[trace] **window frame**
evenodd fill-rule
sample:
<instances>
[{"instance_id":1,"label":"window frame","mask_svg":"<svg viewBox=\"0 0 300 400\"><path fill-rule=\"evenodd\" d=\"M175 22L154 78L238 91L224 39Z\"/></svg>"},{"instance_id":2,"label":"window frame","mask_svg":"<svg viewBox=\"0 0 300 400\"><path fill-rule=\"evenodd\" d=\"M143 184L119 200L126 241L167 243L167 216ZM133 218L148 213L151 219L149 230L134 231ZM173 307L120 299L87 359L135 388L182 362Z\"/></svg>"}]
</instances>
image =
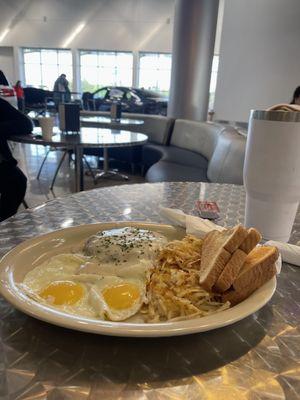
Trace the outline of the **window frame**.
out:
<instances>
[{"instance_id":1,"label":"window frame","mask_svg":"<svg viewBox=\"0 0 300 400\"><path fill-rule=\"evenodd\" d=\"M213 56L211 68L210 84L209 89L209 95L208 110L210 111L214 110L215 96L217 85L218 76L219 70L220 56L217 52ZM218 65L214 66L214 61L216 65L217 64Z\"/></svg>"}]
</instances>

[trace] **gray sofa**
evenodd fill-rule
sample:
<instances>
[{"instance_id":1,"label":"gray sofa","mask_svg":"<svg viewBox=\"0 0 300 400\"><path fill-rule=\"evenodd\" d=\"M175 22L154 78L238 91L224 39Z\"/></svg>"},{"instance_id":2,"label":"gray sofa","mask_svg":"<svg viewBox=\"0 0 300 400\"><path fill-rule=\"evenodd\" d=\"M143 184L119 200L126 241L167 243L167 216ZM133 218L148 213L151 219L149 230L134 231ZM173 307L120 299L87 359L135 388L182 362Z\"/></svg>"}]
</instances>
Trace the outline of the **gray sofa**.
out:
<instances>
[{"instance_id":1,"label":"gray sofa","mask_svg":"<svg viewBox=\"0 0 300 400\"><path fill-rule=\"evenodd\" d=\"M123 113L124 118L145 120L143 125L130 125L130 130L144 133L148 135L149 141L143 148L139 146L131 148L110 149L110 157L132 164L133 169L136 164L142 165L142 170L147 171L145 179L149 182L174 181L195 181L243 184L243 167L246 141L246 137L230 126L208 122L199 122L187 120L173 119L164 116ZM106 112L99 112L99 115L110 115Z\"/></svg>"},{"instance_id":2,"label":"gray sofa","mask_svg":"<svg viewBox=\"0 0 300 400\"><path fill-rule=\"evenodd\" d=\"M184 120L176 120L174 126L168 145L162 145L152 144L144 146L143 153L143 161L147 168L151 162L153 164L146 173L146 180L150 182L173 181L208 181L213 182L243 184L243 167L245 151L246 138L238 133L233 127L213 123Z\"/></svg>"}]
</instances>

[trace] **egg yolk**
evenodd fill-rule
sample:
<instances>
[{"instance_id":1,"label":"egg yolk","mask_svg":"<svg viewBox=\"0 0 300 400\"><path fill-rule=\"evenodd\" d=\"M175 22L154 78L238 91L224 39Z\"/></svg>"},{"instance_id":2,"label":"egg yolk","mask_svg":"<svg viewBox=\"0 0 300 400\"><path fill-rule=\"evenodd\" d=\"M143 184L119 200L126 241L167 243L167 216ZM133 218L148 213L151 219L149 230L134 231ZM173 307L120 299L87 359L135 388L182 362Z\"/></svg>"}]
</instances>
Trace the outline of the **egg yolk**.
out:
<instances>
[{"instance_id":1,"label":"egg yolk","mask_svg":"<svg viewBox=\"0 0 300 400\"><path fill-rule=\"evenodd\" d=\"M109 307L114 309L119 310L127 309L133 306L136 301L140 296L139 289L137 285L125 283L127 284L121 284L104 289L102 293L104 299L106 303Z\"/></svg>"},{"instance_id":2,"label":"egg yolk","mask_svg":"<svg viewBox=\"0 0 300 400\"><path fill-rule=\"evenodd\" d=\"M84 288L80 285L76 283L69 281L57 281L51 283L40 292L40 296L51 303L55 305L71 305L77 302L83 297L84 293Z\"/></svg>"}]
</instances>

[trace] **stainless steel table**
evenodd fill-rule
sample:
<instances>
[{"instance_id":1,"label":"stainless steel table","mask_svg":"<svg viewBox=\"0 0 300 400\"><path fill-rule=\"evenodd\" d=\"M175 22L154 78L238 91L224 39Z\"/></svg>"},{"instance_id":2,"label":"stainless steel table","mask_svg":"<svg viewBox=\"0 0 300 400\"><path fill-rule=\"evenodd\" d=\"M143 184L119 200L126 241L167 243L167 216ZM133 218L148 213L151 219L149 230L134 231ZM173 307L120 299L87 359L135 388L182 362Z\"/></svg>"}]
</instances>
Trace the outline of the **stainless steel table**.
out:
<instances>
[{"instance_id":1,"label":"stainless steel table","mask_svg":"<svg viewBox=\"0 0 300 400\"><path fill-rule=\"evenodd\" d=\"M117 172L109 169L109 148L116 147L128 147L140 145L146 143L148 139L147 135L141 133L124 130L103 128L82 127L80 132L77 134L62 133L58 128L54 128L54 135L51 141L44 140L41 136L41 128L35 128L32 135L16 135L10 136L9 140L21 143L25 143L69 149L74 152L75 160L75 191L80 191L84 190L83 170L83 148L103 148L103 172L99 173L99 177L104 177L118 174Z\"/></svg>"},{"instance_id":2,"label":"stainless steel table","mask_svg":"<svg viewBox=\"0 0 300 400\"><path fill-rule=\"evenodd\" d=\"M210 332L183 337L154 339L131 339L107 337L75 332L47 324L28 317L1 300L0 305L0 400L16 399L37 400L47 399L52 400L71 399L80 400L136 399L233 400L299 400L300 386L300 269L285 263L278 279L278 287L271 301L257 313L233 325ZM181 208L186 212L193 212L194 203L197 198L217 201L221 210L220 224L230 226L243 221L244 207L244 190L240 186L200 183L161 183L112 187L83 192L52 201L40 207L20 213L0 225L1 255L25 239L53 230L75 225L100 221L145 220L165 222L158 213L158 205ZM293 243L300 239L300 214L297 215L292 237Z\"/></svg>"}]
</instances>

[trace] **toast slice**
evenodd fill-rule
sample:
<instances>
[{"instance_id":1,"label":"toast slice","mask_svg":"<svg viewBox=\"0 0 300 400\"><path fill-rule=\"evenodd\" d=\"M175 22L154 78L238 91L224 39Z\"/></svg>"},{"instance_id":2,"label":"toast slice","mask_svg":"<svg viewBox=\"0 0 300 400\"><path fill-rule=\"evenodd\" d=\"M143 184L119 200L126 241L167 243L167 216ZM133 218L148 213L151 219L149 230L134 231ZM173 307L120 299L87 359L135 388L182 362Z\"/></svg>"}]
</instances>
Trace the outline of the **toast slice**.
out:
<instances>
[{"instance_id":1,"label":"toast slice","mask_svg":"<svg viewBox=\"0 0 300 400\"><path fill-rule=\"evenodd\" d=\"M238 225L235 227L222 232L223 233L224 241L223 247L230 253L232 254L235 250L237 250L247 237L248 235L248 231L242 225Z\"/></svg>"},{"instance_id":2,"label":"toast slice","mask_svg":"<svg viewBox=\"0 0 300 400\"><path fill-rule=\"evenodd\" d=\"M247 256L243 266L238 276L234 282L231 288L222 294L222 301L229 301L233 305L238 304L252 294L257 289L263 285L273 277L276 275L276 269L275 262L279 255L278 249L276 247L268 246L260 246L254 248Z\"/></svg>"},{"instance_id":3,"label":"toast slice","mask_svg":"<svg viewBox=\"0 0 300 400\"><path fill-rule=\"evenodd\" d=\"M238 248L248 235L247 229L239 225L234 228L222 231L212 231L206 235L203 242L199 280L200 285L207 291L211 291L232 255Z\"/></svg>"},{"instance_id":4,"label":"toast slice","mask_svg":"<svg viewBox=\"0 0 300 400\"><path fill-rule=\"evenodd\" d=\"M246 291L250 288L254 290L261 286L270 279L276 274L276 268L274 264L279 256L278 248L271 246L258 246L253 249L247 256L245 260L244 264L238 276L233 283L233 288L238 292Z\"/></svg>"},{"instance_id":5,"label":"toast slice","mask_svg":"<svg viewBox=\"0 0 300 400\"><path fill-rule=\"evenodd\" d=\"M229 301L231 306L237 305L248 297L254 292L249 289L247 292L246 290L239 292L231 288L232 289L228 290L221 295L222 302L226 302Z\"/></svg>"},{"instance_id":6,"label":"toast slice","mask_svg":"<svg viewBox=\"0 0 300 400\"><path fill-rule=\"evenodd\" d=\"M275 264L269 265L267 271L268 272L259 278L261 279L257 279L247 287L242 290L237 290L233 288L230 289L223 293L222 292L221 298L223 302L229 301L231 305L232 306L233 306L241 302L247 298L256 290L260 287L262 286L274 276L276 275L276 268Z\"/></svg>"},{"instance_id":7,"label":"toast slice","mask_svg":"<svg viewBox=\"0 0 300 400\"><path fill-rule=\"evenodd\" d=\"M215 286L214 286L212 291L222 293L229 289L234 281L237 277L246 259L247 255L243 250L237 249L232 255L216 282Z\"/></svg>"},{"instance_id":8,"label":"toast slice","mask_svg":"<svg viewBox=\"0 0 300 400\"><path fill-rule=\"evenodd\" d=\"M241 250L248 254L260 241L262 238L261 234L254 228L250 228L249 230L248 228L248 233L245 239L241 244L239 247L240 249Z\"/></svg>"},{"instance_id":9,"label":"toast slice","mask_svg":"<svg viewBox=\"0 0 300 400\"><path fill-rule=\"evenodd\" d=\"M202 247L201 266L199 274L199 283L205 290L210 291L213 286L229 260L231 255L228 251L224 249L224 237L223 233L216 231L212 231L205 236Z\"/></svg>"}]
</instances>

